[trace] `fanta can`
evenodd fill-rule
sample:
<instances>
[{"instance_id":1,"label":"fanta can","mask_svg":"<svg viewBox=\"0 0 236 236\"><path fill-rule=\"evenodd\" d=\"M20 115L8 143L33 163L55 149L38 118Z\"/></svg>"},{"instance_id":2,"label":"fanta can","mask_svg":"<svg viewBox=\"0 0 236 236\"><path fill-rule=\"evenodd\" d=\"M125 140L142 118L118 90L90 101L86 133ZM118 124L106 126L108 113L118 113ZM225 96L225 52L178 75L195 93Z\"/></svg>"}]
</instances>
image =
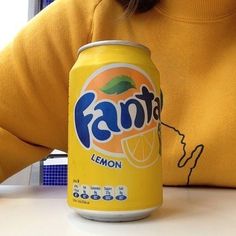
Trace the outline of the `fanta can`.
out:
<instances>
[{"instance_id":1,"label":"fanta can","mask_svg":"<svg viewBox=\"0 0 236 236\"><path fill-rule=\"evenodd\" d=\"M159 72L151 61L149 49L142 45L128 41L115 40L101 41L88 44L80 48L78 59L70 72L69 91L69 104L68 175L68 204L82 216L86 218L101 221L127 221L140 219L147 216L162 204L162 184L160 118L161 104L160 95Z\"/></svg>"}]
</instances>

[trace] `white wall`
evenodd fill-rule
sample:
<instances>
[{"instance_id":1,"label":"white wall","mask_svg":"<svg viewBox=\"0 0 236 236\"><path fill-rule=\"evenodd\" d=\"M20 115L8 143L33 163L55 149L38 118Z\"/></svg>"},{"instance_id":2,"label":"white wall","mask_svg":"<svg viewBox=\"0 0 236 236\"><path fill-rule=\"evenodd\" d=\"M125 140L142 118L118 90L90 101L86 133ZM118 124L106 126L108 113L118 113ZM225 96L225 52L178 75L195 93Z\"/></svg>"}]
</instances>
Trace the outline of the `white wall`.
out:
<instances>
[{"instance_id":1,"label":"white wall","mask_svg":"<svg viewBox=\"0 0 236 236\"><path fill-rule=\"evenodd\" d=\"M0 50L7 44L26 23L28 19L28 0L0 0Z\"/></svg>"}]
</instances>

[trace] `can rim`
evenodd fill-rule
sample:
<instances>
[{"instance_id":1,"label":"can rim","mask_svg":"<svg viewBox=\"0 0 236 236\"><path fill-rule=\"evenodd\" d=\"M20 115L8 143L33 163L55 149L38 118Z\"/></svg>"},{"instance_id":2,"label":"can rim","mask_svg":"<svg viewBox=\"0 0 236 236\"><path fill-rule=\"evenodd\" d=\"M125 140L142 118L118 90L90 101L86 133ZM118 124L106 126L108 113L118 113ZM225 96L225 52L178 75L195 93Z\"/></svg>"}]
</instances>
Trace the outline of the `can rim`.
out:
<instances>
[{"instance_id":1,"label":"can rim","mask_svg":"<svg viewBox=\"0 0 236 236\"><path fill-rule=\"evenodd\" d=\"M125 40L101 40L103 41L98 41L89 43L84 45L79 48L78 53L79 54L83 51L89 48L96 47L96 46L113 45L118 45L131 46L144 49L145 50L150 54L150 49L142 44L131 41Z\"/></svg>"}]
</instances>

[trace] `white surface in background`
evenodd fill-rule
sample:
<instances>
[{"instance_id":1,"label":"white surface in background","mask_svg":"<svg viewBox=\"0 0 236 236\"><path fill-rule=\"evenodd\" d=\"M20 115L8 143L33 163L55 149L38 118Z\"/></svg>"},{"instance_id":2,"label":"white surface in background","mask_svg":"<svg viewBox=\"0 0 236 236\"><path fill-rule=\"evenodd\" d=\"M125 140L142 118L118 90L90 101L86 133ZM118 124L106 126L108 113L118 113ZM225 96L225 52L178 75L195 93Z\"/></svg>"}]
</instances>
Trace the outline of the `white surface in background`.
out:
<instances>
[{"instance_id":1,"label":"white surface in background","mask_svg":"<svg viewBox=\"0 0 236 236\"><path fill-rule=\"evenodd\" d=\"M198 188L164 188L164 205L159 209L150 217L139 221L123 223L104 223L86 220L80 217L71 209L67 206L66 199L66 187L32 187L0 186L0 232L2 236L47 236L51 235L62 236L163 236L236 236L236 206L235 202L236 196L236 189Z\"/></svg>"},{"instance_id":2,"label":"white surface in background","mask_svg":"<svg viewBox=\"0 0 236 236\"><path fill-rule=\"evenodd\" d=\"M40 172L39 167L40 169L40 163L38 162L32 165L25 168L19 172L9 178L2 183L0 184L5 185L39 185L40 183Z\"/></svg>"},{"instance_id":3,"label":"white surface in background","mask_svg":"<svg viewBox=\"0 0 236 236\"><path fill-rule=\"evenodd\" d=\"M58 150L55 149L51 154L67 154L65 152Z\"/></svg>"},{"instance_id":4,"label":"white surface in background","mask_svg":"<svg viewBox=\"0 0 236 236\"><path fill-rule=\"evenodd\" d=\"M56 157L54 158L48 158L48 159L44 161L44 165L67 165L68 163L68 159L63 157L64 158L60 157L56 158Z\"/></svg>"},{"instance_id":5,"label":"white surface in background","mask_svg":"<svg viewBox=\"0 0 236 236\"><path fill-rule=\"evenodd\" d=\"M30 184L30 180L29 177L30 179L31 166L27 167L22 170L16 174L12 176L6 180L1 184L5 185L28 185Z\"/></svg>"},{"instance_id":6,"label":"white surface in background","mask_svg":"<svg viewBox=\"0 0 236 236\"><path fill-rule=\"evenodd\" d=\"M9 42L13 39L16 34L26 23L28 19L28 0L0 0L0 50L4 48L8 42Z\"/></svg>"}]
</instances>

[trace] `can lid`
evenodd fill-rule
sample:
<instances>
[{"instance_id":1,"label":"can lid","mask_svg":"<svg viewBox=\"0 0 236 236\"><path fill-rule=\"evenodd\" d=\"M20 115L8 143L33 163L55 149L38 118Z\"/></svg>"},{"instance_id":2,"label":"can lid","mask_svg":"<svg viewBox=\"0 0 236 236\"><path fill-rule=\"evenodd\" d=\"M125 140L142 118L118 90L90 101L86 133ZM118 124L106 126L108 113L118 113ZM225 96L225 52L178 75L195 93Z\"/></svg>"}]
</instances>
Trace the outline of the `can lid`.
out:
<instances>
[{"instance_id":1,"label":"can lid","mask_svg":"<svg viewBox=\"0 0 236 236\"><path fill-rule=\"evenodd\" d=\"M108 45L120 45L131 46L141 48L145 50L150 54L150 52L149 48L141 44L134 42L126 40L104 40L102 41L98 41L89 43L79 48L78 53L78 54L87 49L92 47Z\"/></svg>"}]
</instances>

